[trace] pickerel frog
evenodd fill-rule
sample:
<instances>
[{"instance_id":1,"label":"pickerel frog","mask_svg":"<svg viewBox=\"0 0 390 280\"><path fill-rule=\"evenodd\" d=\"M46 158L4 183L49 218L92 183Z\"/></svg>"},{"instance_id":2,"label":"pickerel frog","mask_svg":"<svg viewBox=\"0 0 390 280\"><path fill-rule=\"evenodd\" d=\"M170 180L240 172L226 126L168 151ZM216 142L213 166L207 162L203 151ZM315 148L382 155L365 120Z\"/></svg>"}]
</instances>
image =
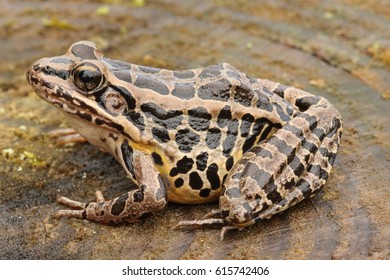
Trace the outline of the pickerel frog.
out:
<instances>
[{"instance_id":1,"label":"pickerel frog","mask_svg":"<svg viewBox=\"0 0 390 280\"><path fill-rule=\"evenodd\" d=\"M58 201L72 209L57 211L56 217L68 216L104 223L116 223L137 221L162 209L169 201L187 204L196 204L219 200L219 208L200 220L180 221L177 227L203 227L222 228L221 237L228 229L241 229L283 211L315 193L325 184L337 153L342 131L342 121L339 112L325 99L298 89L267 80L253 79L226 63L191 70L173 71L141 66L107 58L91 42L81 41L72 45L65 55L37 60L27 72L27 79L40 97L60 109L75 131L92 144L112 154L138 188L106 201L101 193L97 191L97 202L83 203L60 196Z\"/></svg>"}]
</instances>

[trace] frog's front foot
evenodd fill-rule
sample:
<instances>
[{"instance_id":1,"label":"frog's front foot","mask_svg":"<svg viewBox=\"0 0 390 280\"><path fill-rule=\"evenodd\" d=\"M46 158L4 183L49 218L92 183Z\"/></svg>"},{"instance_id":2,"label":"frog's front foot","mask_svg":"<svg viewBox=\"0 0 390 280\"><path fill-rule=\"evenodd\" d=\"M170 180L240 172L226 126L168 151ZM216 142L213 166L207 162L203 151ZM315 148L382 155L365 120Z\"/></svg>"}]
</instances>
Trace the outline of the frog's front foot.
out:
<instances>
[{"instance_id":1,"label":"frog's front foot","mask_svg":"<svg viewBox=\"0 0 390 280\"><path fill-rule=\"evenodd\" d=\"M84 213L88 207L91 203L85 203L69 199L69 198L62 196L61 196L57 198L57 203L68 207L73 210L61 210L57 211L54 215L54 218L58 219L62 217L66 217L81 218L79 219L85 218L85 214ZM95 196L96 194L96 202L91 204L105 203L104 202L105 200L103 195L101 191L96 191Z\"/></svg>"},{"instance_id":2,"label":"frog's front foot","mask_svg":"<svg viewBox=\"0 0 390 280\"><path fill-rule=\"evenodd\" d=\"M105 200L100 190L96 192L96 202L85 203L73 200L62 196L57 199L57 203L68 207L72 209L59 210L54 214L54 218L68 217L81 219L85 219L96 222L106 224L115 224L123 222L135 222L141 219L149 216L161 209L166 205L166 199L161 195L153 196L145 186L141 186L139 189L131 191L110 200Z\"/></svg>"},{"instance_id":3,"label":"frog's front foot","mask_svg":"<svg viewBox=\"0 0 390 280\"><path fill-rule=\"evenodd\" d=\"M160 175L154 167L151 157L142 155L134 156L132 164L139 188L132 190L110 200L105 200L101 192L97 190L96 194L97 202L84 203L64 197L58 197L57 202L72 209L70 210L60 210L55 213L55 218L68 217L83 219L106 224L113 223L130 222L134 222L149 216L162 209L167 204L167 195L164 183Z\"/></svg>"},{"instance_id":4,"label":"frog's front foot","mask_svg":"<svg viewBox=\"0 0 390 280\"><path fill-rule=\"evenodd\" d=\"M127 195L127 193L114 199L106 201L101 191L96 191L96 202L85 203L70 199L66 197L62 196L57 198L57 203L65 206L71 209L61 210L57 211L54 215L54 218L69 217L73 218L86 219L97 222L104 223L114 223L123 221L123 217L114 218L121 211L115 210L120 208L122 204L126 203L125 199ZM129 221L134 221L138 218L132 219L130 218Z\"/></svg>"}]
</instances>

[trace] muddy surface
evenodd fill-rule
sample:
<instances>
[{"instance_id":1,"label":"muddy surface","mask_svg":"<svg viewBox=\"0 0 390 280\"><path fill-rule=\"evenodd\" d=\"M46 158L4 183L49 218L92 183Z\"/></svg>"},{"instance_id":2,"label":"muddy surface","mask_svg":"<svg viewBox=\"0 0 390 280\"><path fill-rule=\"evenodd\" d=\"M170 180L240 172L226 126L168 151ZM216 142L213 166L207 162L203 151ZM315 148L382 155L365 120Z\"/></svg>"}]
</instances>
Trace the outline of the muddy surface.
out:
<instances>
[{"instance_id":1,"label":"muddy surface","mask_svg":"<svg viewBox=\"0 0 390 280\"><path fill-rule=\"evenodd\" d=\"M390 5L388 1L330 0L323 4L313 0L301 1L276 0L262 1L180 1L176 0L96 1L20 1L2 0L0 7L0 259L390 259L390 253L390 99ZM140 223L112 227L71 219L54 220L50 217L59 207L54 201L59 194L89 202L100 188L108 198L122 193L128 188L128 181L119 165L112 157L87 144L58 148L46 134L50 130L67 125L55 108L39 99L25 81L25 70L35 59L64 53L70 44L83 39L95 41L107 56L139 64L172 69L186 69L222 62L228 62L249 75L273 80L298 87L328 98L341 112L345 127L341 147L330 179L324 189L314 197L279 215L240 232L230 233L221 243L218 230L176 231L170 228L180 220L199 218L218 204L185 206L172 204L155 216Z\"/></svg>"}]
</instances>

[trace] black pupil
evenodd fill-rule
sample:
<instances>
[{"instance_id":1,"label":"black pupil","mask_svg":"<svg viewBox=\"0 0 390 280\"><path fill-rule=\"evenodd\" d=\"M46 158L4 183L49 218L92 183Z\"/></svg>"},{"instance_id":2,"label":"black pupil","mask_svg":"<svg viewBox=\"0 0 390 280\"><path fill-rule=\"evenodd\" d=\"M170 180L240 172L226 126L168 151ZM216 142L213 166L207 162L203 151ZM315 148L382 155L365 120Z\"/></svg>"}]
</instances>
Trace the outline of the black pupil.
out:
<instances>
[{"instance_id":1,"label":"black pupil","mask_svg":"<svg viewBox=\"0 0 390 280\"><path fill-rule=\"evenodd\" d=\"M99 73L98 73L95 71L85 70L81 70L78 75L79 79L84 83L88 83L92 82L99 77Z\"/></svg>"}]
</instances>

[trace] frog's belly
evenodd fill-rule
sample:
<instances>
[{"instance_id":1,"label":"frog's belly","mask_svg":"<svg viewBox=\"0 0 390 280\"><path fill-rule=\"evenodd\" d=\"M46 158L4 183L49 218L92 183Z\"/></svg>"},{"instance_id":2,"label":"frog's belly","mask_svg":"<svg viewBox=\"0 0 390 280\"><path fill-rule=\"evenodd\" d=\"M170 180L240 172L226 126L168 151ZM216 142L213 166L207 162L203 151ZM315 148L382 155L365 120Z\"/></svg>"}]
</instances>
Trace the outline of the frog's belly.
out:
<instances>
[{"instance_id":1,"label":"frog's belly","mask_svg":"<svg viewBox=\"0 0 390 280\"><path fill-rule=\"evenodd\" d=\"M220 196L222 189L221 187L217 190L210 192L210 195L207 197L202 197L199 195L199 191L195 191L189 187L184 186L180 189L175 189L175 188L171 186L167 188L168 198L169 201L172 202L184 204L199 204L217 201Z\"/></svg>"},{"instance_id":2,"label":"frog's belly","mask_svg":"<svg viewBox=\"0 0 390 280\"><path fill-rule=\"evenodd\" d=\"M226 167L226 157L222 155L222 151L212 151L208 150L208 159L203 168L199 162L199 157L188 155L181 155L170 164L164 164L164 166L157 167L164 178L167 186L168 200L172 202L187 204L196 204L217 201L221 194L224 182L229 172ZM237 149L232 155L231 160L231 167L235 161L233 160L242 157L241 149ZM185 162L181 161L185 157L190 164L191 168L185 168L182 166L186 166ZM201 152L197 152L195 155L201 154ZM204 153L205 149L202 152Z\"/></svg>"},{"instance_id":3,"label":"frog's belly","mask_svg":"<svg viewBox=\"0 0 390 280\"><path fill-rule=\"evenodd\" d=\"M222 189L222 179L228 172L224 169L218 171L218 180L215 175L213 180L217 180L221 183L217 186L216 185L212 186L207 178L206 170L203 172L195 171L191 171L185 174L180 174L177 176L172 177L166 171L161 170L160 173L165 179L165 183L167 188L168 200L171 202L186 204L198 204L216 201L220 197Z\"/></svg>"}]
</instances>

